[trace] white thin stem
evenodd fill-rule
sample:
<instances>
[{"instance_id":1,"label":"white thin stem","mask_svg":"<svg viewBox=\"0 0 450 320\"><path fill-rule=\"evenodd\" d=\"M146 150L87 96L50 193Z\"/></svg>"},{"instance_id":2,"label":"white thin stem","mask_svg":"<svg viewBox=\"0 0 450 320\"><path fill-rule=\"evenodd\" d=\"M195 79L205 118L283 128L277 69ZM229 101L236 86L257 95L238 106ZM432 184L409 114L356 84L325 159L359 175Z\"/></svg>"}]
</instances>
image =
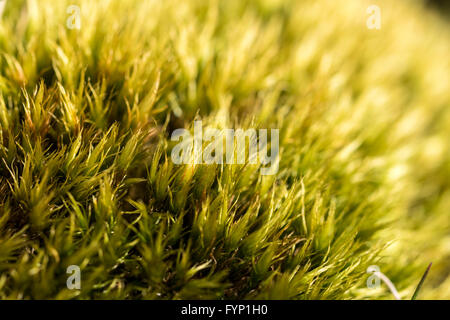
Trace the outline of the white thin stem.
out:
<instances>
[{"instance_id":1,"label":"white thin stem","mask_svg":"<svg viewBox=\"0 0 450 320\"><path fill-rule=\"evenodd\" d=\"M379 271L375 271L374 274L382 280L388 287L394 296L396 300L401 300L400 296L397 290L394 285L386 275Z\"/></svg>"}]
</instances>

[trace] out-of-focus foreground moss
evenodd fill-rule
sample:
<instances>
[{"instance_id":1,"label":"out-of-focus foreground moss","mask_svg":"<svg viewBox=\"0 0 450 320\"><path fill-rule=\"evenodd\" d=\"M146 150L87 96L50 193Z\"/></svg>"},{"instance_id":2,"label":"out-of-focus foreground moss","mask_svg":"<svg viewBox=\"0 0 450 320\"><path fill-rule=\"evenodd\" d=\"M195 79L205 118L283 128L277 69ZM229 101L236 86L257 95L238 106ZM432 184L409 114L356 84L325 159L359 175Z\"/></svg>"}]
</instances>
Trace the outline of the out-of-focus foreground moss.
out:
<instances>
[{"instance_id":1,"label":"out-of-focus foreground moss","mask_svg":"<svg viewBox=\"0 0 450 320\"><path fill-rule=\"evenodd\" d=\"M410 298L428 262L434 263L419 298L450 299L450 87L450 25L417 1L376 1L381 10L381 30L370 30L366 27L368 0L317 1L283 0L165 1L111 0L92 1L8 0L0 25L0 298L89 298L167 299L198 298L375 299L392 297L385 287L367 289L367 266L376 265L394 282L403 298ZM261 176L257 165L174 165L170 158L170 135L175 128L191 128L195 118L215 128L280 128L280 168L276 176ZM79 264L82 272L81 290L68 290L66 267ZM81 7L81 30L69 30L66 25L70 3Z\"/></svg>"}]
</instances>

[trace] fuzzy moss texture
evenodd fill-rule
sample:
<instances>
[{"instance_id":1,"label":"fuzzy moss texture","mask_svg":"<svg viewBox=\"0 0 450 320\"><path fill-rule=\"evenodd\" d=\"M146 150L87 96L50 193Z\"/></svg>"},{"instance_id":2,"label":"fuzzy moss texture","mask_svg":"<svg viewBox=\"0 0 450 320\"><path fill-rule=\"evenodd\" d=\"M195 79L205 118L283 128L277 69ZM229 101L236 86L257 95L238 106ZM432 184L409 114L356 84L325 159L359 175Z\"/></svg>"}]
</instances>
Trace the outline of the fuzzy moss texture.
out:
<instances>
[{"instance_id":1,"label":"fuzzy moss texture","mask_svg":"<svg viewBox=\"0 0 450 320\"><path fill-rule=\"evenodd\" d=\"M15 0L7 2L0 26L0 299L255 299L392 299L385 285L373 290L366 287L368 265L378 265L397 287L402 298L409 299L428 263L434 263L419 298L450 299L450 87L450 24L417 1L313 0L183 0L146 1L130 0ZM195 118L214 128L280 128L280 169L275 176L261 176L258 165L175 165L170 158L172 132L177 128L191 129ZM366 8L374 2L381 8L381 30L368 30ZM66 286L68 265L81 267L81 290L69 290ZM81 30L66 28L68 5L81 7Z\"/></svg>"}]
</instances>

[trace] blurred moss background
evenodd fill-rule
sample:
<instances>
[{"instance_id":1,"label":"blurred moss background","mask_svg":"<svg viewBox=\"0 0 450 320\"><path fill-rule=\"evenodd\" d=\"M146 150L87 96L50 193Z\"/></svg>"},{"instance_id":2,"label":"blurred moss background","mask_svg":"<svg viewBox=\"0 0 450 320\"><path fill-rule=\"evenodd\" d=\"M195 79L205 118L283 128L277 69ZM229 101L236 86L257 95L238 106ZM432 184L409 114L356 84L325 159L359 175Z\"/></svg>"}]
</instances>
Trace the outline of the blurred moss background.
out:
<instances>
[{"instance_id":1,"label":"blurred moss background","mask_svg":"<svg viewBox=\"0 0 450 320\"><path fill-rule=\"evenodd\" d=\"M409 299L428 263L434 263L419 299L450 299L450 58L450 21L423 1L341 0L337 1L263 0L166 1L108 0L96 1L8 0L0 26L0 297L18 299L179 299L186 298L255 299L389 299L393 297L383 284L377 289L367 288L367 266L376 265L394 282L403 298ZM217 128L280 128L280 169L276 176L260 177L258 165L173 165L170 159L172 131L181 127L191 129L193 120L201 118L205 125ZM82 269L82 289L66 289L66 268L74 263ZM381 8L381 30L367 29L368 7L374 3ZM67 29L68 6L74 4L81 8L81 30Z\"/></svg>"},{"instance_id":2,"label":"blurred moss background","mask_svg":"<svg viewBox=\"0 0 450 320\"><path fill-rule=\"evenodd\" d=\"M446 15L448 20L448 18L450 13L450 2L446 0L430 0L428 1L431 7L436 9L440 12Z\"/></svg>"}]
</instances>

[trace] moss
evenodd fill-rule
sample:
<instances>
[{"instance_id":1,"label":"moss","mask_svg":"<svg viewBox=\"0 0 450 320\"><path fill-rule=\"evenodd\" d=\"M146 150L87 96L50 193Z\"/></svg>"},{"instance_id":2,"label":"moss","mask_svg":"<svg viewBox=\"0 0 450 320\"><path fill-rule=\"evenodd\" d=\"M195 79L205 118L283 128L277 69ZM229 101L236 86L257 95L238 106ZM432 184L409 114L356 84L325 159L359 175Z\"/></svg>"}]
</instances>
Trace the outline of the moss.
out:
<instances>
[{"instance_id":1,"label":"moss","mask_svg":"<svg viewBox=\"0 0 450 320\"><path fill-rule=\"evenodd\" d=\"M417 1L380 1L382 24L380 31L366 28L368 1L227 0L223 1L83 1L19 0L7 2L0 31L0 298L27 299L205 299L334 299L393 298L384 286L376 290L366 288L367 266L376 265L393 281L403 298L411 297L429 261L434 264L418 298L450 299L450 218L450 154L449 25ZM178 128L192 129L195 118L212 128L278 128L280 132L280 169L275 176L261 176L259 164L175 165L171 159L171 133ZM69 290L66 284L70 264L81 268L81 290ZM81 29L67 29L69 3L81 8Z\"/></svg>"}]
</instances>

